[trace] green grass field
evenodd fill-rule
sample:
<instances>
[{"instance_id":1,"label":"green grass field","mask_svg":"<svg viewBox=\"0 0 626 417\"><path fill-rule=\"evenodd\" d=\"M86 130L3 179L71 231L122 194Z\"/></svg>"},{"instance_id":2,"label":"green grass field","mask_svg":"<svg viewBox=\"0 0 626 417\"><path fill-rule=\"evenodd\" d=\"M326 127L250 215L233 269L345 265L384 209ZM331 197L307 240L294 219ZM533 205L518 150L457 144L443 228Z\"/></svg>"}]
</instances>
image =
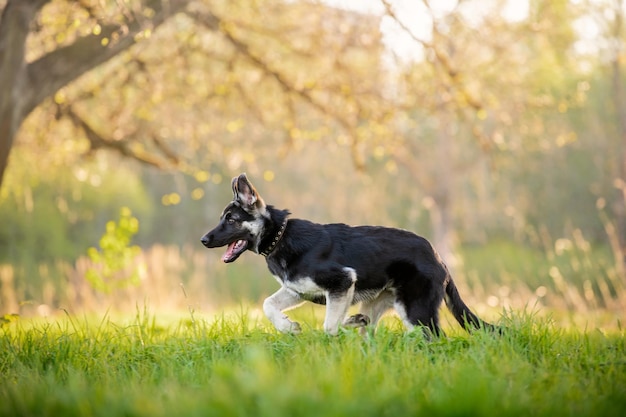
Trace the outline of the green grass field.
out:
<instances>
[{"instance_id":1,"label":"green grass field","mask_svg":"<svg viewBox=\"0 0 626 417\"><path fill-rule=\"evenodd\" d=\"M623 416L626 411L626 343L623 328L606 334L596 330L566 330L531 314L511 314L501 320L511 329L506 335L498 336L486 333L465 334L458 328L447 328L448 337L430 342L425 341L420 332L404 333L397 319L386 318L376 334L364 337L351 330L332 338L315 329L319 327L319 317L304 311L296 318L305 323L305 331L297 336L277 334L265 320L254 319L248 312L203 320L192 315L163 326L158 318L141 311L129 321L106 318L96 321L67 317L45 321L17 320L0 328L0 416L386 416L432 415L461 416Z\"/></svg>"}]
</instances>

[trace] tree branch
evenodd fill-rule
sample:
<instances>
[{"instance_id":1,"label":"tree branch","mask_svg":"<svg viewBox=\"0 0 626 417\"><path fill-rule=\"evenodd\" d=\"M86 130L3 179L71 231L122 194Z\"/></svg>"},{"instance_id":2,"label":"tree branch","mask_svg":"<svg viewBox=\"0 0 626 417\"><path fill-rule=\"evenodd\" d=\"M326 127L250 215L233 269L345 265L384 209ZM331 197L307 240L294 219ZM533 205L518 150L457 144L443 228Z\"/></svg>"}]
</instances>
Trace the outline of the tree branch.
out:
<instances>
[{"instance_id":1,"label":"tree branch","mask_svg":"<svg viewBox=\"0 0 626 417\"><path fill-rule=\"evenodd\" d=\"M453 65L448 55L442 51L435 44L416 37L413 33L398 17L393 10L388 0L381 0L385 8L387 15L395 21L400 27L404 31L416 42L426 49L431 50L438 62L443 68L445 73L455 86L469 105L477 111L481 110L483 107L479 100L472 95L460 81L459 72ZM444 37L437 29L433 22L433 32L440 36ZM430 9L429 3L425 1L426 6Z\"/></svg>"},{"instance_id":2,"label":"tree branch","mask_svg":"<svg viewBox=\"0 0 626 417\"><path fill-rule=\"evenodd\" d=\"M71 106L63 107L58 106L58 112L69 117L73 124L83 131L90 144L90 150L94 150L102 148L107 148L115 151L122 155L146 164L152 166L162 169L168 166L167 162L147 152L138 151L132 148L132 142L124 139L120 140L115 140L106 138L94 130L82 117L77 114ZM168 161L175 165L178 161L178 157L156 137L152 137L152 140L159 149L163 151Z\"/></svg>"},{"instance_id":3,"label":"tree branch","mask_svg":"<svg viewBox=\"0 0 626 417\"><path fill-rule=\"evenodd\" d=\"M299 88L291 83L278 71L273 69L261 58L251 51L248 45L235 37L232 33L227 30L227 25L217 16L210 12L206 11L201 14L199 13L190 14L190 17L200 24L211 30L220 32L231 44L235 49L265 73L276 81L283 91L293 93L322 114L334 120L344 129L351 139L351 155L357 169L364 169L364 163L359 155L358 148L358 140L353 123L339 116L327 108L304 89Z\"/></svg>"},{"instance_id":4,"label":"tree branch","mask_svg":"<svg viewBox=\"0 0 626 417\"><path fill-rule=\"evenodd\" d=\"M30 86L25 109L25 116L45 99L84 73L105 62L137 42L136 35L148 27L153 29L157 27L170 17L185 8L190 0L147 0L143 6L154 11L154 16L147 21L148 25L137 19L126 21L124 25L104 25L98 35L94 34L79 38L73 43L67 46L59 48L45 55L28 65L27 69Z\"/></svg>"}]
</instances>

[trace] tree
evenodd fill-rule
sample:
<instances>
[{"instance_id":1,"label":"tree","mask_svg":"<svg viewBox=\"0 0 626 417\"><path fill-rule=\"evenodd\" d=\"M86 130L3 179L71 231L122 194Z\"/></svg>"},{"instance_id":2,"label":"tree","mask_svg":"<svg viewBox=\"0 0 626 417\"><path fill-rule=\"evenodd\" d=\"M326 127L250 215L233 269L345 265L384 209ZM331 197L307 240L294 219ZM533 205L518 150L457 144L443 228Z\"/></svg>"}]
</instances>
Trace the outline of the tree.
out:
<instances>
[{"instance_id":1,"label":"tree","mask_svg":"<svg viewBox=\"0 0 626 417\"><path fill-rule=\"evenodd\" d=\"M278 125L286 134L285 148L291 146L309 131L319 130L321 119L331 129L341 129L347 137L356 165L360 164L357 151L360 133L357 128L363 112L376 108L381 43L375 18L329 8L317 3L297 3L269 0L254 3L165 0L146 0L131 3L82 1L10 0L5 4L0 25L0 139L0 185L16 135L25 118L38 106L45 105L46 129L57 120L69 121L78 135L86 138L88 151L105 147L152 165L184 168L197 157L199 145L213 154L222 144L205 141L208 134L236 134L252 114L257 126ZM197 118L205 120L220 118L220 123L199 123ZM130 48L139 42L143 48ZM304 110L308 117L298 119Z\"/></svg>"},{"instance_id":2,"label":"tree","mask_svg":"<svg viewBox=\"0 0 626 417\"><path fill-rule=\"evenodd\" d=\"M604 190L598 202L603 210L605 203L612 219L603 219L621 276L626 278L626 93L624 85L624 61L625 51L624 33L625 5L624 0L608 0L610 1L585 2L590 21L597 26L599 33L598 38L589 52L596 67L598 62L600 66L595 68L604 82L609 87L601 104L607 110L600 115L599 134L605 137L608 149L605 167L607 177L611 180L611 191Z\"/></svg>"},{"instance_id":3,"label":"tree","mask_svg":"<svg viewBox=\"0 0 626 417\"><path fill-rule=\"evenodd\" d=\"M451 251L455 226L453 209L458 211L460 204L454 201L470 187L474 193L485 193L489 186L483 184L504 167L537 146L537 142L546 140L538 131L550 131L550 137L557 137L567 128L564 118L558 119L558 105L567 103L568 86L564 86L564 72L555 69L572 67L566 56L574 40L567 2L533 1L529 15L512 22L504 18L505 1L490 2L487 7L483 2L467 0L453 3L446 7L424 0L420 2L424 15L430 18L430 35L417 36L415 23L400 15L391 2L381 0L387 16L413 39L415 47L423 50L424 60L399 64L399 96L396 108L396 145L391 151L391 155L419 186L425 196L413 204L423 204L430 214L435 244L443 253ZM516 197L506 195L508 188L498 186L498 192L504 195L499 212L495 213L493 204L486 205L484 212L473 212L468 217L478 224L495 223L490 220L503 214L505 206L517 207ZM427 154L429 163L415 164L415 155ZM486 198L492 201L497 197L492 193Z\"/></svg>"},{"instance_id":4,"label":"tree","mask_svg":"<svg viewBox=\"0 0 626 417\"><path fill-rule=\"evenodd\" d=\"M93 28L90 34L82 35L74 33L74 41L44 53L31 61L27 60L28 37L40 11L51 0L8 0L4 7L0 21L0 186L3 179L9 156L16 135L23 121L42 102L56 93L59 89L75 80L88 71L105 62L136 43L140 32L158 27L170 17L184 8L188 2L183 0L146 0L136 4L134 9L127 9L109 21L99 21L96 9L92 7L88 1L78 2L88 14L87 19L93 22ZM50 7L63 7L53 3ZM72 7L68 3L65 7Z\"/></svg>"}]
</instances>

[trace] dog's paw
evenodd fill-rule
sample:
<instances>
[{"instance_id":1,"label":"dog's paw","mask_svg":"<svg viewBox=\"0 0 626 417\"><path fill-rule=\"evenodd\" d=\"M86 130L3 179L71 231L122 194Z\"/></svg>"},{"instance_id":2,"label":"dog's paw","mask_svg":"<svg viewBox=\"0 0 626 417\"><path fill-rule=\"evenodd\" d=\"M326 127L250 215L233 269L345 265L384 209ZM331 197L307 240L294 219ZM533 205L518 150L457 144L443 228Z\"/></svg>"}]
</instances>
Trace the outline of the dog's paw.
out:
<instances>
[{"instance_id":1,"label":"dog's paw","mask_svg":"<svg viewBox=\"0 0 626 417\"><path fill-rule=\"evenodd\" d=\"M290 327L288 331L288 333L294 334L298 334L302 332L301 325L297 322L290 322Z\"/></svg>"},{"instance_id":2,"label":"dog's paw","mask_svg":"<svg viewBox=\"0 0 626 417\"><path fill-rule=\"evenodd\" d=\"M370 322L370 318L366 315L362 314L356 314L349 317L344 321L343 326L348 327L364 327L368 326Z\"/></svg>"},{"instance_id":3,"label":"dog's paw","mask_svg":"<svg viewBox=\"0 0 626 417\"><path fill-rule=\"evenodd\" d=\"M297 322L293 322L289 320L286 320L279 325L281 326L276 326L277 330L281 332L282 333L293 334L297 334L301 333L301 327L299 323Z\"/></svg>"}]
</instances>

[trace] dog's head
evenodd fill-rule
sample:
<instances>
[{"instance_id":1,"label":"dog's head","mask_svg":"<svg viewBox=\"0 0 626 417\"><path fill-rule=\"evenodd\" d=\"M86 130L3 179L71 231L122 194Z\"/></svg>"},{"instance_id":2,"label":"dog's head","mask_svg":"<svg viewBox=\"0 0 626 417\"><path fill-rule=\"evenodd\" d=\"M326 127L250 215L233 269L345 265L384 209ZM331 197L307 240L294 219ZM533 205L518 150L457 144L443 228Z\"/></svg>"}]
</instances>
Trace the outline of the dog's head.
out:
<instances>
[{"instance_id":1,"label":"dog's head","mask_svg":"<svg viewBox=\"0 0 626 417\"><path fill-rule=\"evenodd\" d=\"M232 180L233 201L226 206L221 215L219 223L215 228L204 235L201 239L202 244L208 248L227 246L227 250L222 257L223 261L227 263L235 261L245 250L249 249L258 253L258 248L269 217L265 203L259 194L247 178L245 172Z\"/></svg>"}]
</instances>

